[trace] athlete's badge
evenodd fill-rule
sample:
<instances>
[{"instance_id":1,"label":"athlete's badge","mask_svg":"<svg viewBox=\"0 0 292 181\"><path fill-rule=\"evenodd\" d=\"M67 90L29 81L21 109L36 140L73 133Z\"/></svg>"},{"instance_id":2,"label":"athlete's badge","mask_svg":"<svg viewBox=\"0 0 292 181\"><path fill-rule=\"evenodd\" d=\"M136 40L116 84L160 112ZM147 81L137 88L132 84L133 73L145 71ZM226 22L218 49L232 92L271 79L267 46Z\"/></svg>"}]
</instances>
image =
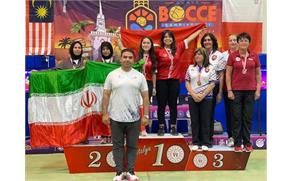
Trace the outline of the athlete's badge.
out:
<instances>
[{"instance_id":1,"label":"athlete's badge","mask_svg":"<svg viewBox=\"0 0 292 181\"><path fill-rule=\"evenodd\" d=\"M211 59L214 61L215 59L216 61L217 56L218 55L212 55Z\"/></svg>"}]
</instances>

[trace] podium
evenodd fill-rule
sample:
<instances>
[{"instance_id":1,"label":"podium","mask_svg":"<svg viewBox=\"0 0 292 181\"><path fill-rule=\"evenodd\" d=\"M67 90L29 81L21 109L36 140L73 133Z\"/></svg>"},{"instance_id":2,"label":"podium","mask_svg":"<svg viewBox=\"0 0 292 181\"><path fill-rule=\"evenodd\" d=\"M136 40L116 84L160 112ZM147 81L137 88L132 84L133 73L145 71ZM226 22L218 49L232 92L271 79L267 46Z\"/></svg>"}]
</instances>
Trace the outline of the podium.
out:
<instances>
[{"instance_id":1,"label":"podium","mask_svg":"<svg viewBox=\"0 0 292 181\"><path fill-rule=\"evenodd\" d=\"M165 134L164 136L158 136L155 134L150 134L146 137L139 137L137 158L135 166L135 171L172 171L195 170L242 170L246 167L250 153L243 152L241 153L235 153L232 148L224 146L214 146L207 151L191 151L184 137L180 134L177 136L173 136L169 134ZM96 141L90 141L90 143L86 145L81 144L64 147L64 151L68 167L70 173L109 172L115 172L115 163L113 159L112 144L100 144Z\"/></svg>"},{"instance_id":2,"label":"podium","mask_svg":"<svg viewBox=\"0 0 292 181\"><path fill-rule=\"evenodd\" d=\"M190 150L183 136L180 134L177 136L173 136L169 134L165 134L164 136L158 136L155 134L150 134L146 137L140 137L138 144L139 145L138 156L135 167L135 171L175 171L173 170L180 171L185 170L185 166L189 157Z\"/></svg>"},{"instance_id":3,"label":"podium","mask_svg":"<svg viewBox=\"0 0 292 181\"><path fill-rule=\"evenodd\" d=\"M185 170L244 170L246 167L250 153L251 152L242 152L238 153L233 151L233 148L232 148L225 146L219 146L215 145L207 151L192 151L189 156L188 162L187 162Z\"/></svg>"}]
</instances>

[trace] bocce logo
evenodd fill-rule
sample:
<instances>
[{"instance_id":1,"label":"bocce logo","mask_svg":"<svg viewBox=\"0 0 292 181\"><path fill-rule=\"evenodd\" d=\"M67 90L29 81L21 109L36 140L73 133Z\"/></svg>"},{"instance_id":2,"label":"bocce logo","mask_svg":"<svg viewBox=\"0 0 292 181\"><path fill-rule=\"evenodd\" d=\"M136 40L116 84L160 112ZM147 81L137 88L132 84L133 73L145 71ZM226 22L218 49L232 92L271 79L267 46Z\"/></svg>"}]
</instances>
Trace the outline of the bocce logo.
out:
<instances>
[{"instance_id":1,"label":"bocce logo","mask_svg":"<svg viewBox=\"0 0 292 181\"><path fill-rule=\"evenodd\" d=\"M125 23L126 29L137 30L150 30L157 29L157 14L152 10L150 8L149 4L149 0L133 0L133 8L126 13L125 18Z\"/></svg>"},{"instance_id":2,"label":"bocce logo","mask_svg":"<svg viewBox=\"0 0 292 181\"><path fill-rule=\"evenodd\" d=\"M184 19L185 15L184 9L182 7L178 6L175 6L171 8L169 13L170 19L171 19L176 22L182 21Z\"/></svg>"}]
</instances>

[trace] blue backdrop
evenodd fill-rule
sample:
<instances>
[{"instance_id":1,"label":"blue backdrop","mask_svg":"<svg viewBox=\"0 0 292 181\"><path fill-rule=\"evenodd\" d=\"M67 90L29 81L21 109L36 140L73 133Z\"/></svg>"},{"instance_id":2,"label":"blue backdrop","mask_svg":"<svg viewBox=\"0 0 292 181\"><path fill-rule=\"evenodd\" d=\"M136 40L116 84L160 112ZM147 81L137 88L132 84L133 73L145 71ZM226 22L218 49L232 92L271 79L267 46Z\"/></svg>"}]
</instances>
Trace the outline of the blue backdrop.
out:
<instances>
[{"instance_id":1,"label":"blue backdrop","mask_svg":"<svg viewBox=\"0 0 292 181\"><path fill-rule=\"evenodd\" d=\"M258 133L260 127L262 133L266 133L266 110L267 96L265 86L261 91L261 96L260 100L255 103L253 120L252 133ZM28 71L34 69L39 70L53 68L55 67L55 61L53 56L26 56L26 70ZM218 104L217 104L215 112L215 119L221 122L223 126L225 131L226 131L226 119L225 115L224 102L222 98L222 101ZM26 137L29 137L28 116L28 105L27 107L29 93L27 91L25 94L25 117ZM263 80L266 81L266 54L262 54L258 57L260 57L262 72L263 76ZM182 96L187 94L184 83L181 83L180 96L180 97L184 97L185 96ZM185 128L181 129L177 129L186 132L187 124L185 121L182 126ZM260 118L258 122L259 114L257 113L260 113Z\"/></svg>"}]
</instances>

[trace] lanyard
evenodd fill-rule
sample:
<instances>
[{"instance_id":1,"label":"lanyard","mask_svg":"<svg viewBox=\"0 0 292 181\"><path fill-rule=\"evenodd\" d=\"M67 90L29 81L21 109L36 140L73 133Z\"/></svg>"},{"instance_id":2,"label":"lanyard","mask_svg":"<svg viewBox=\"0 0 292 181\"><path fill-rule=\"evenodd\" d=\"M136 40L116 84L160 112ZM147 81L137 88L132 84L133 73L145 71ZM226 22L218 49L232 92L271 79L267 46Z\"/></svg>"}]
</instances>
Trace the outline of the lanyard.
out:
<instances>
[{"instance_id":1,"label":"lanyard","mask_svg":"<svg viewBox=\"0 0 292 181\"><path fill-rule=\"evenodd\" d=\"M143 66L143 73L146 77L146 64L148 64L149 59L149 55L145 54L144 53L143 58L145 61L144 65Z\"/></svg>"},{"instance_id":2,"label":"lanyard","mask_svg":"<svg viewBox=\"0 0 292 181\"><path fill-rule=\"evenodd\" d=\"M171 53L171 49L169 49L165 48L166 52L167 52L168 56L171 60L172 61L174 57L173 56Z\"/></svg>"},{"instance_id":3,"label":"lanyard","mask_svg":"<svg viewBox=\"0 0 292 181\"><path fill-rule=\"evenodd\" d=\"M243 61L242 62L243 69L242 70L242 74L246 74L247 72L246 64L247 64L248 51L245 56Z\"/></svg>"},{"instance_id":4,"label":"lanyard","mask_svg":"<svg viewBox=\"0 0 292 181\"><path fill-rule=\"evenodd\" d=\"M170 54L172 53L168 51L171 50L166 48L165 49L167 53L169 58L170 58L171 62L171 64L169 68L168 78L172 77L171 76L171 74L173 70L173 60L174 58L172 54Z\"/></svg>"},{"instance_id":5,"label":"lanyard","mask_svg":"<svg viewBox=\"0 0 292 181\"><path fill-rule=\"evenodd\" d=\"M201 72L203 67L198 66L198 70L197 83L198 86L201 86L201 82L200 78Z\"/></svg>"}]
</instances>

